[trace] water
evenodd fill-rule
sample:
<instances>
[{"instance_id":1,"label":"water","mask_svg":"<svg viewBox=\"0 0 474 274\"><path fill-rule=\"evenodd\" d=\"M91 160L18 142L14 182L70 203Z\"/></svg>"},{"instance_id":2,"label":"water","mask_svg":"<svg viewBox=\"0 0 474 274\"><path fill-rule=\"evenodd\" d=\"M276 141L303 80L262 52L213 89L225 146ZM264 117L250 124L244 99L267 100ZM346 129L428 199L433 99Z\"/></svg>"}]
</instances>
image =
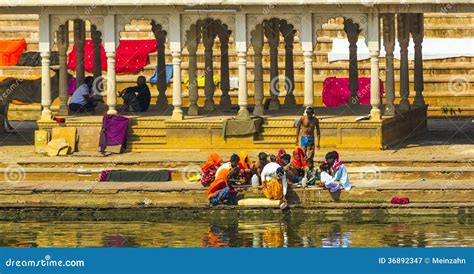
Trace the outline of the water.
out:
<instances>
[{"instance_id":1,"label":"water","mask_svg":"<svg viewBox=\"0 0 474 274\"><path fill-rule=\"evenodd\" d=\"M31 212L0 212L0 246L5 247L183 247L403 247L474 247L473 219L465 216L435 217L430 216L402 217L375 214L371 216L332 216L294 211L289 213L259 211L255 212L215 211L192 211L174 210L166 212L157 209L133 212L126 211L56 212L47 211Z\"/></svg>"}]
</instances>

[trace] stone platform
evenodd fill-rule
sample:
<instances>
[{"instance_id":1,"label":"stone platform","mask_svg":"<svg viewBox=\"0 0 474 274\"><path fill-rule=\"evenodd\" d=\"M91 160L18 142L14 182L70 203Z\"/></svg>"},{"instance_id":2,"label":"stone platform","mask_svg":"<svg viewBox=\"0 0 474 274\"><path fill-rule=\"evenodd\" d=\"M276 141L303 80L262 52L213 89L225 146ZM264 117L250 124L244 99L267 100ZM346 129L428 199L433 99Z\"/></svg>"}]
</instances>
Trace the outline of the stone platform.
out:
<instances>
[{"instance_id":1,"label":"stone platform","mask_svg":"<svg viewBox=\"0 0 474 274\"><path fill-rule=\"evenodd\" d=\"M128 142L129 152L150 151L168 149L198 150L203 149L231 149L235 150L248 149L274 149L279 148L292 149L295 145L295 121L303 114L303 108L284 108L276 112L269 112L264 118L263 132L235 137L223 137L223 121L237 114L232 112L221 112L217 110L204 115L196 116L185 116L185 120L170 120L170 114L171 108L164 110L152 110L141 115L134 115L122 114L130 118L131 124L128 136ZM409 138L426 129L427 107L421 107L392 116L383 116L381 121L373 121L367 120L356 122L356 118L367 115L370 111L370 106L362 105L358 106L345 106L333 108L316 108L316 114L320 120L321 130L321 148L350 149L383 149ZM38 121L38 128L49 130L54 127L63 126L70 127L99 129L102 121L102 115L98 113L94 115L66 116L65 124L59 124L53 121ZM84 131L90 134L95 131Z\"/></svg>"}]
</instances>

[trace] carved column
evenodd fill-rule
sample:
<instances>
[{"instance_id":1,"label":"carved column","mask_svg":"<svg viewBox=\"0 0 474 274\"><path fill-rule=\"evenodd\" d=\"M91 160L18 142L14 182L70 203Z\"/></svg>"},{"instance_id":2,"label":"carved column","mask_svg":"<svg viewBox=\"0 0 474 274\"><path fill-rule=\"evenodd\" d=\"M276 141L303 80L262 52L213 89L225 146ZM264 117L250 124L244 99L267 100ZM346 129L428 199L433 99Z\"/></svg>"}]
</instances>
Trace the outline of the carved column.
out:
<instances>
[{"instance_id":1,"label":"carved column","mask_svg":"<svg viewBox=\"0 0 474 274\"><path fill-rule=\"evenodd\" d=\"M106 15L104 18L104 29L104 45L106 53L107 61L107 105L108 107L107 114L117 114L116 105L117 105L116 82L115 60L117 44L116 43L116 32L115 15Z\"/></svg>"},{"instance_id":2,"label":"carved column","mask_svg":"<svg viewBox=\"0 0 474 274\"><path fill-rule=\"evenodd\" d=\"M236 16L236 29L241 31L236 31L235 39L238 57L239 86L238 93L239 115L246 116L250 115L247 108L248 106L248 97L247 74L246 60L247 52L247 29L246 14L242 13L238 13Z\"/></svg>"},{"instance_id":3,"label":"carved column","mask_svg":"<svg viewBox=\"0 0 474 274\"><path fill-rule=\"evenodd\" d=\"M272 19L264 21L264 32L269 44L270 48L270 89L271 99L269 107L269 110L278 110L280 106L279 97L279 84L278 73L279 75L278 66L278 55L279 35L280 33L279 28L279 24L280 20L276 18L272 18Z\"/></svg>"},{"instance_id":4,"label":"carved column","mask_svg":"<svg viewBox=\"0 0 474 274\"><path fill-rule=\"evenodd\" d=\"M214 27L214 20L208 18L203 22L202 32L202 36L203 42L205 49L205 95L206 99L205 102L204 109L209 111L215 109L215 104L213 98L215 90L214 80L213 61L213 50L214 40L217 35L216 31Z\"/></svg>"},{"instance_id":5,"label":"carved column","mask_svg":"<svg viewBox=\"0 0 474 274\"><path fill-rule=\"evenodd\" d=\"M174 107L172 115L172 119L175 120L183 120L182 102L181 79L181 52L179 51L173 51L172 53L173 71L173 79L174 77L173 86L173 107Z\"/></svg>"},{"instance_id":6,"label":"carved column","mask_svg":"<svg viewBox=\"0 0 474 274\"><path fill-rule=\"evenodd\" d=\"M69 115L68 98L69 97L68 90L68 84L67 61L67 53L69 42L69 32L68 27L69 25L67 21L65 24L59 26L56 37L59 56L59 94L60 102L59 111L59 115Z\"/></svg>"},{"instance_id":7,"label":"carved column","mask_svg":"<svg viewBox=\"0 0 474 274\"><path fill-rule=\"evenodd\" d=\"M397 34L400 47L400 101L400 105L399 110L405 111L410 109L410 104L408 99L410 94L409 85L409 72L408 55L409 33L409 14L398 14L397 19Z\"/></svg>"},{"instance_id":8,"label":"carved column","mask_svg":"<svg viewBox=\"0 0 474 274\"><path fill-rule=\"evenodd\" d=\"M395 14L383 14L383 36L384 46L386 53L386 71L385 88L386 100L385 115L395 115L395 107L394 103L395 95L395 90L394 67L394 58L395 34Z\"/></svg>"},{"instance_id":9,"label":"carved column","mask_svg":"<svg viewBox=\"0 0 474 274\"><path fill-rule=\"evenodd\" d=\"M188 115L194 116L198 115L199 109L197 103L199 96L198 92L197 73L197 58L196 54L198 45L200 40L200 25L199 21L195 24L191 25L190 29L186 32L187 38L187 44L189 63L188 61L189 66L188 70L189 76L189 88L188 86L189 94L189 98L190 104L188 110Z\"/></svg>"},{"instance_id":10,"label":"carved column","mask_svg":"<svg viewBox=\"0 0 474 274\"><path fill-rule=\"evenodd\" d=\"M220 86L222 94L219 105L221 109L226 110L230 110L232 105L231 100L229 93L230 88L229 69L229 57L228 53L229 45L229 39L231 32L228 28L227 25L223 24L219 21L215 21L216 23L216 27L218 30L217 36L218 35L220 43L221 59L221 65Z\"/></svg>"},{"instance_id":11,"label":"carved column","mask_svg":"<svg viewBox=\"0 0 474 274\"><path fill-rule=\"evenodd\" d=\"M347 35L349 43L349 88L351 92L351 97L350 95L348 104L352 105L356 105L360 103L358 95L358 91L359 87L358 82L358 66L357 47L357 43L360 32L359 24L353 23L352 19L348 19L344 21L344 29Z\"/></svg>"},{"instance_id":12,"label":"carved column","mask_svg":"<svg viewBox=\"0 0 474 274\"><path fill-rule=\"evenodd\" d=\"M280 31L284 38L285 44L285 86L286 92L284 104L288 106L296 105L295 97L293 93L294 89L294 76L293 53L293 49L294 37L296 33L292 24L288 24L287 20L281 20L280 25Z\"/></svg>"},{"instance_id":13,"label":"carved column","mask_svg":"<svg viewBox=\"0 0 474 274\"><path fill-rule=\"evenodd\" d=\"M381 115L380 106L381 102L380 93L379 66L379 53L380 47L379 18L378 13L370 13L368 16L368 32L367 36L368 42L368 46L370 54L371 71L370 94L370 101L372 108L370 113L371 119L377 121L381 120Z\"/></svg>"},{"instance_id":14,"label":"carved column","mask_svg":"<svg viewBox=\"0 0 474 274\"><path fill-rule=\"evenodd\" d=\"M159 109L166 109L168 106L168 100L166 94L167 85L166 82L166 67L165 50L166 36L167 34L165 30L163 30L162 25L157 24L153 19L151 23L152 27L152 30L154 34L156 40L157 46L157 81L158 95L156 104Z\"/></svg>"},{"instance_id":15,"label":"carved column","mask_svg":"<svg viewBox=\"0 0 474 274\"><path fill-rule=\"evenodd\" d=\"M39 23L40 28L39 33L39 47L42 67L41 68L41 105L42 107L41 120L45 121L49 121L52 117L52 113L50 108L52 101L51 89L50 66L50 56L51 44L50 37L51 39L50 28L50 18L49 14L41 13L39 19Z\"/></svg>"},{"instance_id":16,"label":"carved column","mask_svg":"<svg viewBox=\"0 0 474 274\"><path fill-rule=\"evenodd\" d=\"M414 43L414 88L416 93L415 95L413 104L416 106L424 106L425 102L423 94L424 85L423 74L423 65L422 48L422 44L424 36L424 17L422 13L418 13L414 14L411 14L410 21L410 31L412 35Z\"/></svg>"},{"instance_id":17,"label":"carved column","mask_svg":"<svg viewBox=\"0 0 474 274\"><path fill-rule=\"evenodd\" d=\"M74 42L76 49L76 88L84 83L85 76L84 57L85 35L85 21L78 19L74 19Z\"/></svg>"},{"instance_id":18,"label":"carved column","mask_svg":"<svg viewBox=\"0 0 474 274\"><path fill-rule=\"evenodd\" d=\"M169 43L172 54L173 70L173 81L172 98L173 110L171 119L176 120L183 120L184 118L182 108L182 100L181 61L181 53L182 49L181 42L181 19L179 13L176 13L171 16L178 19L170 25Z\"/></svg>"},{"instance_id":19,"label":"carved column","mask_svg":"<svg viewBox=\"0 0 474 274\"><path fill-rule=\"evenodd\" d=\"M263 101L264 97L263 82L263 76L262 53L264 40L263 35L263 28L262 24L258 24L251 34L251 43L253 48L254 54L254 91L255 105L253 113L255 115L260 116L264 115L264 110Z\"/></svg>"},{"instance_id":20,"label":"carved column","mask_svg":"<svg viewBox=\"0 0 474 274\"><path fill-rule=\"evenodd\" d=\"M314 38L315 32L313 28L313 22L311 13L306 13L302 15L301 36L301 44L303 52L304 62L304 107L313 107L314 103L314 93L313 70L313 60Z\"/></svg>"},{"instance_id":21,"label":"carved column","mask_svg":"<svg viewBox=\"0 0 474 274\"><path fill-rule=\"evenodd\" d=\"M91 37L93 45L94 66L93 71L93 75L94 79L98 79L98 78L102 77L102 67L101 52L102 34L99 30L98 32L96 25L91 25Z\"/></svg>"}]
</instances>

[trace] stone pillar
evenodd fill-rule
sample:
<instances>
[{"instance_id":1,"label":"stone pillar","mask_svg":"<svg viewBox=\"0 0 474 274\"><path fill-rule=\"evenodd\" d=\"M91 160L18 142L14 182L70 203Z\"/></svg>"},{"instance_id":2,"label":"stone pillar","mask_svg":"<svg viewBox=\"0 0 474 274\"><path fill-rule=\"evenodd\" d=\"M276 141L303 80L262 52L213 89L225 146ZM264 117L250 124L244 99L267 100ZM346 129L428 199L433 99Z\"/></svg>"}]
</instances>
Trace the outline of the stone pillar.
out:
<instances>
[{"instance_id":1,"label":"stone pillar","mask_svg":"<svg viewBox=\"0 0 474 274\"><path fill-rule=\"evenodd\" d=\"M173 71L173 79L174 77L173 86L173 105L174 107L172 115L172 119L175 120L181 120L183 119L182 102L181 79L181 52L179 51L173 51L172 53Z\"/></svg>"},{"instance_id":2,"label":"stone pillar","mask_svg":"<svg viewBox=\"0 0 474 274\"><path fill-rule=\"evenodd\" d=\"M41 82L41 105L42 107L41 120L45 121L49 121L52 117L52 113L50 108L52 101L51 89L50 66L51 35L50 32L50 18L49 14L41 13L39 19L39 24L40 28L39 33L39 47L41 59L42 68L41 69L42 73Z\"/></svg>"},{"instance_id":3,"label":"stone pillar","mask_svg":"<svg viewBox=\"0 0 474 274\"><path fill-rule=\"evenodd\" d=\"M67 61L67 53L69 42L69 32L68 27L69 25L67 21L65 24L59 26L56 37L59 56L59 99L60 97L59 115L65 116L69 114L68 99L69 96L68 91L68 84Z\"/></svg>"},{"instance_id":4,"label":"stone pillar","mask_svg":"<svg viewBox=\"0 0 474 274\"><path fill-rule=\"evenodd\" d=\"M76 88L84 83L85 76L84 57L85 35L85 21L78 19L74 19L74 42L76 49Z\"/></svg>"},{"instance_id":5,"label":"stone pillar","mask_svg":"<svg viewBox=\"0 0 474 274\"><path fill-rule=\"evenodd\" d=\"M409 85L409 72L408 55L409 33L409 14L398 14L397 19L397 34L400 47L400 78L399 82L400 86L400 103L399 110L405 111L410 109L410 104L408 99L410 94Z\"/></svg>"},{"instance_id":6,"label":"stone pillar","mask_svg":"<svg viewBox=\"0 0 474 274\"><path fill-rule=\"evenodd\" d=\"M296 30L294 30L294 25L290 24L285 20L281 20L280 25L280 31L284 38L285 46L285 88L286 92L284 104L287 106L294 106L296 103L295 97L293 92L294 90L294 76L293 53L293 49L294 37L296 33Z\"/></svg>"},{"instance_id":7,"label":"stone pillar","mask_svg":"<svg viewBox=\"0 0 474 274\"><path fill-rule=\"evenodd\" d=\"M269 110L277 110L280 108L279 95L279 81L278 60L278 56L279 34L280 34L279 27L280 20L276 18L272 18L272 19L264 21L264 32L269 44L270 48L270 91L271 99L269 107Z\"/></svg>"},{"instance_id":8,"label":"stone pillar","mask_svg":"<svg viewBox=\"0 0 474 274\"><path fill-rule=\"evenodd\" d=\"M178 19L172 23L170 26L169 43L172 54L173 70L173 82L172 97L173 111L171 119L174 120L183 120L184 118L182 108L182 96L181 83L182 85L181 76L181 52L182 48L181 43L182 36L181 27L181 19L179 13L173 14L173 18Z\"/></svg>"},{"instance_id":9,"label":"stone pillar","mask_svg":"<svg viewBox=\"0 0 474 274\"><path fill-rule=\"evenodd\" d=\"M239 115L249 116L248 108L248 97L247 74L246 60L247 52L247 29L246 14L242 13L238 13L236 16L236 31L235 38L238 55L239 86L238 93Z\"/></svg>"},{"instance_id":10,"label":"stone pillar","mask_svg":"<svg viewBox=\"0 0 474 274\"><path fill-rule=\"evenodd\" d=\"M313 70L313 60L314 36L312 17L312 13L306 13L302 15L301 38L301 44L303 52L304 62L304 107L314 107L314 93Z\"/></svg>"},{"instance_id":11,"label":"stone pillar","mask_svg":"<svg viewBox=\"0 0 474 274\"><path fill-rule=\"evenodd\" d=\"M423 65L422 48L422 44L424 36L424 18L423 13L418 13L414 14L411 14L410 21L410 31L413 38L414 44L414 88L416 93L415 95L413 104L416 106L424 106L425 102L423 94L424 85L423 74Z\"/></svg>"},{"instance_id":12,"label":"stone pillar","mask_svg":"<svg viewBox=\"0 0 474 274\"><path fill-rule=\"evenodd\" d=\"M358 82L358 64L357 47L357 43L360 32L359 25L355 23L350 19L346 19L348 20L344 20L344 29L347 35L349 43L349 88L351 92L351 97L350 95L348 105L356 105L360 103L360 100L358 96L358 91L359 87Z\"/></svg>"},{"instance_id":13,"label":"stone pillar","mask_svg":"<svg viewBox=\"0 0 474 274\"><path fill-rule=\"evenodd\" d=\"M190 28L186 33L187 37L187 44L189 64L188 72L189 76L189 88L188 86L189 94L189 100L190 102L188 110L188 115L194 116L198 115L199 109L197 103L199 96L198 92L197 73L197 58L196 54L198 45L200 40L200 22L195 23L197 24L192 24Z\"/></svg>"},{"instance_id":14,"label":"stone pillar","mask_svg":"<svg viewBox=\"0 0 474 274\"><path fill-rule=\"evenodd\" d=\"M381 120L381 115L380 106L381 102L380 93L379 68L379 53L380 47L379 18L378 13L368 13L368 31L367 35L369 52L370 52L371 74L370 98L370 102L372 107L370 114L372 120L377 121Z\"/></svg>"},{"instance_id":15,"label":"stone pillar","mask_svg":"<svg viewBox=\"0 0 474 274\"><path fill-rule=\"evenodd\" d=\"M166 36L167 34L165 30L163 30L162 25L157 24L153 19L151 23L152 27L152 31L155 37L157 45L157 81L158 95L156 104L159 109L166 109L168 106L168 100L166 94L167 85L166 80L166 67L165 50Z\"/></svg>"},{"instance_id":16,"label":"stone pillar","mask_svg":"<svg viewBox=\"0 0 474 274\"><path fill-rule=\"evenodd\" d=\"M116 82L115 60L117 43L117 38L118 36L116 32L115 17L114 15L106 15L104 21L105 25L104 34L104 45L106 53L107 61L107 101L108 109L107 114L117 114L116 105L117 105Z\"/></svg>"},{"instance_id":17,"label":"stone pillar","mask_svg":"<svg viewBox=\"0 0 474 274\"><path fill-rule=\"evenodd\" d=\"M216 28L218 28L218 32L217 34L219 38L220 43L221 59L221 65L220 86L222 94L220 100L219 107L224 110L230 110L232 106L231 99L229 93L230 89L229 68L229 57L228 53L229 45L229 39L231 32L226 25L216 20Z\"/></svg>"},{"instance_id":18,"label":"stone pillar","mask_svg":"<svg viewBox=\"0 0 474 274\"><path fill-rule=\"evenodd\" d=\"M386 53L386 71L385 88L386 100L385 115L395 115L395 107L394 103L395 95L395 89L394 66L394 58L395 34L395 14L383 14L383 36L384 46Z\"/></svg>"},{"instance_id":19,"label":"stone pillar","mask_svg":"<svg viewBox=\"0 0 474 274\"><path fill-rule=\"evenodd\" d=\"M264 115L264 110L263 101L264 97L263 80L263 75L262 54L264 38L263 37L263 28L262 24L258 24L251 34L251 43L253 48L254 54L254 91L255 105L253 113L255 115L260 116Z\"/></svg>"},{"instance_id":20,"label":"stone pillar","mask_svg":"<svg viewBox=\"0 0 474 274\"><path fill-rule=\"evenodd\" d=\"M214 80L213 61L213 50L214 40L217 35L214 25L214 20L209 18L204 20L202 28L202 36L203 42L205 49L205 97L206 97L205 101L204 110L210 111L215 109L215 104L213 98L215 90Z\"/></svg>"},{"instance_id":21,"label":"stone pillar","mask_svg":"<svg viewBox=\"0 0 474 274\"><path fill-rule=\"evenodd\" d=\"M103 87L102 76L102 65L101 52L102 34L99 30L98 32L96 25L91 25L91 37L93 44L93 48L94 64L93 73L94 81L99 82L100 86L98 86L94 85L94 95L98 96L102 96Z\"/></svg>"}]
</instances>

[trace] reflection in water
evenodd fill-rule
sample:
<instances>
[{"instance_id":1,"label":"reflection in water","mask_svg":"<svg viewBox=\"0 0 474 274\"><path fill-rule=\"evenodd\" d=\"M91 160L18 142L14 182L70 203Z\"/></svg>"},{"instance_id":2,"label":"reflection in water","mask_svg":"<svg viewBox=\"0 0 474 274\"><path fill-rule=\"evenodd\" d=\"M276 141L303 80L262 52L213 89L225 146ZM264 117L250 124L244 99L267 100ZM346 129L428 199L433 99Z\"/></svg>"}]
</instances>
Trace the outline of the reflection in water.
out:
<instances>
[{"instance_id":1,"label":"reflection in water","mask_svg":"<svg viewBox=\"0 0 474 274\"><path fill-rule=\"evenodd\" d=\"M290 215L278 216L263 219L240 216L236 218L187 217L173 218L159 218L153 221L137 220L102 220L90 219L53 221L49 220L33 221L0 221L0 246L21 247L124 247L128 246L143 247L385 247L474 246L474 233L471 222L461 222L456 219L440 218L433 219L419 218L399 218L394 221L367 220L363 221L331 220Z\"/></svg>"}]
</instances>

